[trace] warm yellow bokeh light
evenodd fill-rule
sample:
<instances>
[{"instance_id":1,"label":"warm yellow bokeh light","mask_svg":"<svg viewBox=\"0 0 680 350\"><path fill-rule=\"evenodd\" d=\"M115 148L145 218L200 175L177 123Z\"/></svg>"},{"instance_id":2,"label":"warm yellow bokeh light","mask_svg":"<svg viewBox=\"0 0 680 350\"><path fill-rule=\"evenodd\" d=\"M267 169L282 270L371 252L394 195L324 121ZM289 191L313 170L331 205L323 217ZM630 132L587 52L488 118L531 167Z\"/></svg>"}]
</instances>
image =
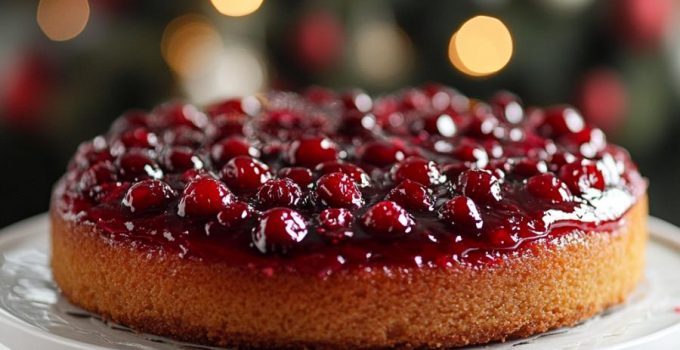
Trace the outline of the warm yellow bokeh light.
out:
<instances>
[{"instance_id":1,"label":"warm yellow bokeh light","mask_svg":"<svg viewBox=\"0 0 680 350\"><path fill-rule=\"evenodd\" d=\"M90 8L87 0L41 0L38 5L37 14L37 21L40 28L48 38L54 41L65 41L73 38L80 34L84 29L88 22L90 14Z\"/></svg>"},{"instance_id":2,"label":"warm yellow bokeh light","mask_svg":"<svg viewBox=\"0 0 680 350\"><path fill-rule=\"evenodd\" d=\"M164 58L173 71L182 76L187 76L198 70L206 64L223 46L220 36L216 29L203 17L196 15L185 15L175 19L169 23L164 32L161 41L161 51Z\"/></svg>"},{"instance_id":3,"label":"warm yellow bokeh light","mask_svg":"<svg viewBox=\"0 0 680 350\"><path fill-rule=\"evenodd\" d=\"M513 51L513 40L508 28L499 19L487 16L476 16L465 22L458 31L453 34L449 43L449 59L456 68L465 74L473 76L485 76L498 72L510 61Z\"/></svg>"},{"instance_id":4,"label":"warm yellow bokeh light","mask_svg":"<svg viewBox=\"0 0 680 350\"><path fill-rule=\"evenodd\" d=\"M228 16L236 17L243 16L250 14L256 11L262 4L264 0L211 0L212 5L222 14Z\"/></svg>"}]
</instances>

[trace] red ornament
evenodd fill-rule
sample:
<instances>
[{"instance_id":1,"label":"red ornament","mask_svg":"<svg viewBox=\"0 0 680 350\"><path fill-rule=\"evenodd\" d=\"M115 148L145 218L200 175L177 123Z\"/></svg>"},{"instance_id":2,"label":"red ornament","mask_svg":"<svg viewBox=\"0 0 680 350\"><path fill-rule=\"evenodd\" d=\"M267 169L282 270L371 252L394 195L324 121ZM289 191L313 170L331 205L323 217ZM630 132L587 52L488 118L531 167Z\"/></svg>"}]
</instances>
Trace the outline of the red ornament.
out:
<instances>
[{"instance_id":1,"label":"red ornament","mask_svg":"<svg viewBox=\"0 0 680 350\"><path fill-rule=\"evenodd\" d=\"M618 0L611 2L617 34L621 37L624 42L636 49L654 49L660 44L669 25L671 24L675 6L673 0Z\"/></svg>"},{"instance_id":2,"label":"red ornament","mask_svg":"<svg viewBox=\"0 0 680 350\"><path fill-rule=\"evenodd\" d=\"M0 110L4 111L1 115L5 116L7 123L15 127L28 128L36 126L45 116L48 103L54 87L54 72L53 67L46 57L35 53L29 53L21 58L2 75L3 79L0 92Z\"/></svg>"},{"instance_id":3,"label":"red ornament","mask_svg":"<svg viewBox=\"0 0 680 350\"><path fill-rule=\"evenodd\" d=\"M294 42L296 50L296 55L299 60L301 66L313 71L325 70L331 68L338 60L342 54L345 38L342 25L333 14L325 11L314 11L305 15L300 21L294 36Z\"/></svg>"},{"instance_id":4,"label":"red ornament","mask_svg":"<svg viewBox=\"0 0 680 350\"><path fill-rule=\"evenodd\" d=\"M612 70L603 68L599 68L586 73L580 85L577 95L576 102L582 112L583 116L590 122L608 132L616 131L621 125L627 112L627 97L625 84L618 73Z\"/></svg>"}]
</instances>

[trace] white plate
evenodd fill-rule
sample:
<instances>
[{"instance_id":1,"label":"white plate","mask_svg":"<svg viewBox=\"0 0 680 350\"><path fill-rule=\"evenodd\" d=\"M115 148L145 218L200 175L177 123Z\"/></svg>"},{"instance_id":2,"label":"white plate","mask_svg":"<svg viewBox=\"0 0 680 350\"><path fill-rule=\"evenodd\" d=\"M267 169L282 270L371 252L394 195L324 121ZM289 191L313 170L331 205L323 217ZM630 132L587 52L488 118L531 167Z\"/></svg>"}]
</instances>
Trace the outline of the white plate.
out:
<instances>
[{"instance_id":1,"label":"white plate","mask_svg":"<svg viewBox=\"0 0 680 350\"><path fill-rule=\"evenodd\" d=\"M14 349L213 349L213 348L183 343L152 335L135 333L122 326L105 322L95 316L72 305L61 296L52 280L48 260L48 221L46 215L41 215L8 227L0 232L0 343ZM649 228L653 238L648 249L648 265L645 279L626 304L606 311L601 315L574 327L560 329L524 339L478 347L474 349L591 349L595 348L619 349L642 345L669 334L680 334L680 236L680 229L658 219L650 218Z\"/></svg>"}]
</instances>

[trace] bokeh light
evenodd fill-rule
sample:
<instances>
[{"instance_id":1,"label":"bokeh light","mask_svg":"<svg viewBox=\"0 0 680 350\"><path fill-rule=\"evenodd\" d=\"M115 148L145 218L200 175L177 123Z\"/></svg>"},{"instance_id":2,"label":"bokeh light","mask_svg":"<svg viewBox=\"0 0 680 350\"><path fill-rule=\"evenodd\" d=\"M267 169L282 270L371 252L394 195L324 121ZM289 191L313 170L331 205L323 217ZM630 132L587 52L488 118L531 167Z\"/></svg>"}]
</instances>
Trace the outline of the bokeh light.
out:
<instances>
[{"instance_id":1,"label":"bokeh light","mask_svg":"<svg viewBox=\"0 0 680 350\"><path fill-rule=\"evenodd\" d=\"M449 43L449 58L454 67L465 74L479 77L493 74L505 67L512 57L513 49L513 41L510 32L503 22L496 18L487 16L476 16L465 22L452 36Z\"/></svg>"},{"instance_id":2,"label":"bokeh light","mask_svg":"<svg viewBox=\"0 0 680 350\"><path fill-rule=\"evenodd\" d=\"M87 0L41 0L38 5L36 18L39 26L45 35L50 39L54 41L64 41L69 40L77 36L83 31L87 24L90 16L90 8Z\"/></svg>"},{"instance_id":3,"label":"bokeh light","mask_svg":"<svg viewBox=\"0 0 680 350\"><path fill-rule=\"evenodd\" d=\"M211 0L212 5L222 14L228 16L234 17L238 17L248 15L254 12L260 8L264 0Z\"/></svg>"},{"instance_id":4,"label":"bokeh light","mask_svg":"<svg viewBox=\"0 0 680 350\"><path fill-rule=\"evenodd\" d=\"M190 14L179 17L170 22L164 31L161 42L161 50L163 57L172 70L181 76L188 76L205 67L208 62L222 49L223 45L219 34L212 24L204 17Z\"/></svg>"},{"instance_id":5,"label":"bokeh light","mask_svg":"<svg viewBox=\"0 0 680 350\"><path fill-rule=\"evenodd\" d=\"M355 50L356 62L359 73L365 78L371 82L378 85L394 83L408 73L408 70L412 64L414 55L411 43L407 35L402 30L392 23L385 21L374 21L363 26L358 31Z\"/></svg>"}]
</instances>

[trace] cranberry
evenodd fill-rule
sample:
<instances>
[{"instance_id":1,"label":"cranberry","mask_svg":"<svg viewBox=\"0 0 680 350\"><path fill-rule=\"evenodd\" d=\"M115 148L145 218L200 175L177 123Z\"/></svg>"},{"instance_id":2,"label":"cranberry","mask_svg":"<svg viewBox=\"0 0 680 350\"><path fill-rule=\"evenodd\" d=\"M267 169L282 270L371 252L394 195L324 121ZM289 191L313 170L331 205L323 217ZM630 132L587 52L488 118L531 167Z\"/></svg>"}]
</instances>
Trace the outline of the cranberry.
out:
<instances>
[{"instance_id":1,"label":"cranberry","mask_svg":"<svg viewBox=\"0 0 680 350\"><path fill-rule=\"evenodd\" d=\"M359 90L341 94L340 98L345 108L350 111L354 110L365 113L370 111L373 106L373 102L370 96L363 92Z\"/></svg>"},{"instance_id":2,"label":"cranberry","mask_svg":"<svg viewBox=\"0 0 680 350\"><path fill-rule=\"evenodd\" d=\"M109 161L103 161L93 165L82 174L79 181L79 188L82 190L88 190L94 186L116 181L117 179L116 171L114 165Z\"/></svg>"},{"instance_id":3,"label":"cranberry","mask_svg":"<svg viewBox=\"0 0 680 350\"><path fill-rule=\"evenodd\" d=\"M571 199L571 194L567 186L560 180L552 174L547 173L545 174L536 175L528 179L527 184L527 190L536 197L550 201L552 203L560 203L572 200Z\"/></svg>"},{"instance_id":4,"label":"cranberry","mask_svg":"<svg viewBox=\"0 0 680 350\"><path fill-rule=\"evenodd\" d=\"M516 95L506 91L502 91L497 93L492 97L490 102L494 113L508 122L514 124L520 123L524 118L524 112L521 100Z\"/></svg>"},{"instance_id":5,"label":"cranberry","mask_svg":"<svg viewBox=\"0 0 680 350\"><path fill-rule=\"evenodd\" d=\"M412 216L404 209L396 203L392 201L381 201L369 208L367 212L362 215L360 222L362 226L366 229L368 234L381 238L394 238L410 234L416 224Z\"/></svg>"},{"instance_id":6,"label":"cranberry","mask_svg":"<svg viewBox=\"0 0 680 350\"><path fill-rule=\"evenodd\" d=\"M376 117L372 114L364 114L363 112L355 111L349 111L342 116L341 124L339 128L339 132L344 135L351 136L363 136L370 137L376 126Z\"/></svg>"},{"instance_id":7,"label":"cranberry","mask_svg":"<svg viewBox=\"0 0 680 350\"><path fill-rule=\"evenodd\" d=\"M341 207L348 208L359 207L363 202L361 193L352 178L345 174L340 172L336 172L324 175L318 180L316 188L316 195L322 205L330 207Z\"/></svg>"},{"instance_id":8,"label":"cranberry","mask_svg":"<svg viewBox=\"0 0 680 350\"><path fill-rule=\"evenodd\" d=\"M302 192L299 186L291 180L287 178L283 178L281 179L271 179L264 183L259 189L256 196L259 203L264 207L287 206L294 206L298 204L302 195Z\"/></svg>"},{"instance_id":9,"label":"cranberry","mask_svg":"<svg viewBox=\"0 0 680 350\"><path fill-rule=\"evenodd\" d=\"M432 197L428 191L423 185L408 179L405 179L388 193L386 199L393 201L405 208L409 210L426 212L427 211L432 211L434 203Z\"/></svg>"},{"instance_id":10,"label":"cranberry","mask_svg":"<svg viewBox=\"0 0 680 350\"><path fill-rule=\"evenodd\" d=\"M288 208L274 208L263 212L262 218L254 229L252 235L252 241L256 249L263 253L286 253L293 248L306 237L308 231L303 217L297 212Z\"/></svg>"},{"instance_id":11,"label":"cranberry","mask_svg":"<svg viewBox=\"0 0 680 350\"><path fill-rule=\"evenodd\" d=\"M174 192L167 183L159 180L147 179L148 180L143 180L131 186L123 199L122 204L132 212L143 212L155 209L160 209L174 196Z\"/></svg>"},{"instance_id":12,"label":"cranberry","mask_svg":"<svg viewBox=\"0 0 680 350\"><path fill-rule=\"evenodd\" d=\"M181 125L165 130L162 135L162 139L165 144L172 145L181 145L186 146L197 147L201 145L206 138L206 134L202 130L194 129L188 126Z\"/></svg>"},{"instance_id":13,"label":"cranberry","mask_svg":"<svg viewBox=\"0 0 680 350\"><path fill-rule=\"evenodd\" d=\"M577 161L577 159L573 154L566 152L560 152L551 156L550 162L551 166L551 168L558 169L562 167L563 165L575 162Z\"/></svg>"},{"instance_id":14,"label":"cranberry","mask_svg":"<svg viewBox=\"0 0 680 350\"><path fill-rule=\"evenodd\" d=\"M353 236L353 231L350 229L353 221L353 215L348 209L342 208L329 208L322 211L319 215L319 227L316 229L318 234L331 243L336 244Z\"/></svg>"},{"instance_id":15,"label":"cranberry","mask_svg":"<svg viewBox=\"0 0 680 350\"><path fill-rule=\"evenodd\" d=\"M88 192L87 191L87 196L96 203L105 204L111 204L118 205L124 196L127 191L130 187L130 182L109 182L90 188Z\"/></svg>"},{"instance_id":16,"label":"cranberry","mask_svg":"<svg viewBox=\"0 0 680 350\"><path fill-rule=\"evenodd\" d=\"M457 189L463 194L475 200L483 202L493 202L500 201L502 197L501 192L501 187L498 178L489 171L487 170L474 169L463 172L458 179Z\"/></svg>"},{"instance_id":17,"label":"cranberry","mask_svg":"<svg viewBox=\"0 0 680 350\"><path fill-rule=\"evenodd\" d=\"M248 134L252 132L252 127L247 122L247 116L240 114L220 114L213 117L212 120L217 129L217 135L223 137L239 135L242 136Z\"/></svg>"},{"instance_id":18,"label":"cranberry","mask_svg":"<svg viewBox=\"0 0 680 350\"><path fill-rule=\"evenodd\" d=\"M134 129L126 131L120 135L120 140L126 148L152 148L158 145L158 139L156 135L147 129L143 127L139 127Z\"/></svg>"},{"instance_id":19,"label":"cranberry","mask_svg":"<svg viewBox=\"0 0 680 350\"><path fill-rule=\"evenodd\" d=\"M240 201L235 201L227 205L217 215L217 219L220 224L226 227L230 228L237 227L241 225L248 220L253 216L253 210L247 203Z\"/></svg>"},{"instance_id":20,"label":"cranberry","mask_svg":"<svg viewBox=\"0 0 680 350\"><path fill-rule=\"evenodd\" d=\"M332 103L339 99L334 91L327 88L317 86L313 86L306 89L303 94L306 99L311 102L318 105L324 105Z\"/></svg>"},{"instance_id":21,"label":"cranberry","mask_svg":"<svg viewBox=\"0 0 680 350\"><path fill-rule=\"evenodd\" d=\"M239 194L244 193L250 193L256 190L267 181L271 179L271 174L267 165L257 160L247 156L237 156L229 161L221 170L221 177L228 187Z\"/></svg>"},{"instance_id":22,"label":"cranberry","mask_svg":"<svg viewBox=\"0 0 680 350\"><path fill-rule=\"evenodd\" d=\"M337 159L338 155L337 147L334 142L324 137L316 136L318 137L304 137L293 142L292 142L288 151L288 159L291 164L308 167L313 167L320 163Z\"/></svg>"},{"instance_id":23,"label":"cranberry","mask_svg":"<svg viewBox=\"0 0 680 350\"><path fill-rule=\"evenodd\" d=\"M545 118L542 125L538 127L543 133L552 137L557 137L571 133L576 133L582 131L585 126L585 122L580 113L570 106L559 106L550 108L545 111Z\"/></svg>"},{"instance_id":24,"label":"cranberry","mask_svg":"<svg viewBox=\"0 0 680 350\"><path fill-rule=\"evenodd\" d=\"M420 157L412 156L397 164L393 167L391 172L393 179L397 183L407 179L411 180L426 186L439 185L446 179L440 172L436 163Z\"/></svg>"},{"instance_id":25,"label":"cranberry","mask_svg":"<svg viewBox=\"0 0 680 350\"><path fill-rule=\"evenodd\" d=\"M469 125L468 126L467 133L473 136L480 137L486 137L492 135L495 129L498 127L499 123L498 119L490 112L488 106L483 105L476 107L476 113L473 114Z\"/></svg>"},{"instance_id":26,"label":"cranberry","mask_svg":"<svg viewBox=\"0 0 680 350\"><path fill-rule=\"evenodd\" d=\"M421 90L417 89L409 89L402 93L401 100L401 109L406 111L411 110L423 110L429 108L431 104L431 101L428 95Z\"/></svg>"},{"instance_id":27,"label":"cranberry","mask_svg":"<svg viewBox=\"0 0 680 350\"><path fill-rule=\"evenodd\" d=\"M211 157L216 164L221 166L231 159L238 156L244 156L259 157L260 153L256 148L252 147L244 137L232 136L223 139L215 143L211 148Z\"/></svg>"},{"instance_id":28,"label":"cranberry","mask_svg":"<svg viewBox=\"0 0 680 350\"><path fill-rule=\"evenodd\" d=\"M422 128L430 134L434 135L438 135L446 137L452 137L457 134L458 130L458 126L454 117L449 113L438 113L433 115L425 117L422 122L422 126L418 125L417 128L418 129Z\"/></svg>"},{"instance_id":29,"label":"cranberry","mask_svg":"<svg viewBox=\"0 0 680 350\"><path fill-rule=\"evenodd\" d=\"M547 172L548 170L547 164L542 160L533 159L525 158L518 161L512 168L512 174L521 177L528 177L539 174Z\"/></svg>"},{"instance_id":30,"label":"cranberry","mask_svg":"<svg viewBox=\"0 0 680 350\"><path fill-rule=\"evenodd\" d=\"M151 157L153 154L139 150L135 150L126 153L120 156L117 161L117 164L119 168L120 175L125 179L133 181L138 179L149 178L154 178L158 179L162 177L163 173L156 162Z\"/></svg>"},{"instance_id":31,"label":"cranberry","mask_svg":"<svg viewBox=\"0 0 680 350\"><path fill-rule=\"evenodd\" d=\"M239 98L231 98L211 105L206 108L206 113L211 116L216 116L224 114L240 114L244 113L242 106L242 100Z\"/></svg>"},{"instance_id":32,"label":"cranberry","mask_svg":"<svg viewBox=\"0 0 680 350\"><path fill-rule=\"evenodd\" d=\"M184 146L172 146L163 150L160 157L161 158L161 162L166 170L173 171L185 171L189 169L202 169L204 166L203 162L200 157L195 154L192 148Z\"/></svg>"},{"instance_id":33,"label":"cranberry","mask_svg":"<svg viewBox=\"0 0 680 350\"><path fill-rule=\"evenodd\" d=\"M284 167L279 170L278 176L284 178L288 178L292 180L296 183L302 188L307 188L313 182L314 176L311 170L307 168L303 167Z\"/></svg>"},{"instance_id":34,"label":"cranberry","mask_svg":"<svg viewBox=\"0 0 680 350\"><path fill-rule=\"evenodd\" d=\"M262 130L269 134L277 136L282 139L288 138L290 130L295 129L300 129L305 118L301 114L296 111L286 109L270 110L263 119L262 122Z\"/></svg>"},{"instance_id":35,"label":"cranberry","mask_svg":"<svg viewBox=\"0 0 680 350\"><path fill-rule=\"evenodd\" d=\"M595 163L584 161L577 162L566 164L560 169L559 178L566 183L566 184L573 193L582 194L592 189L603 191L605 188L605 181L603 173L598 168Z\"/></svg>"},{"instance_id":36,"label":"cranberry","mask_svg":"<svg viewBox=\"0 0 680 350\"><path fill-rule=\"evenodd\" d=\"M489 157L487 151L482 147L478 145L473 141L469 139L463 139L459 145L457 145L452 154L456 159L466 162L471 162L475 163L479 167L485 167L489 161Z\"/></svg>"},{"instance_id":37,"label":"cranberry","mask_svg":"<svg viewBox=\"0 0 680 350\"><path fill-rule=\"evenodd\" d=\"M140 110L131 110L126 112L114 121L109 131L114 134L119 134L127 130L139 127L149 127L149 118L148 114L144 111Z\"/></svg>"},{"instance_id":38,"label":"cranberry","mask_svg":"<svg viewBox=\"0 0 680 350\"><path fill-rule=\"evenodd\" d=\"M353 164L340 161L327 161L329 162L324 162L316 166L315 170L319 173L323 175L332 173L336 172L340 172L345 174L349 176L359 187L368 187L370 184L370 178L364 170L357 166Z\"/></svg>"},{"instance_id":39,"label":"cranberry","mask_svg":"<svg viewBox=\"0 0 680 350\"><path fill-rule=\"evenodd\" d=\"M77 167L83 169L102 161L113 161L113 157L109 150L103 137L96 137L93 142L88 142L80 144L72 162L71 163L70 168Z\"/></svg>"},{"instance_id":40,"label":"cranberry","mask_svg":"<svg viewBox=\"0 0 680 350\"><path fill-rule=\"evenodd\" d=\"M158 107L153 113L156 116L161 119L161 124L164 126L186 126L192 128L201 129L206 127L208 123L208 120L206 116L194 106L189 104L175 103L168 103Z\"/></svg>"},{"instance_id":41,"label":"cranberry","mask_svg":"<svg viewBox=\"0 0 680 350\"><path fill-rule=\"evenodd\" d=\"M389 166L404 159L405 155L404 148L392 142L382 141L374 141L367 144L358 151L361 161L380 167Z\"/></svg>"},{"instance_id":42,"label":"cranberry","mask_svg":"<svg viewBox=\"0 0 680 350\"><path fill-rule=\"evenodd\" d=\"M606 137L601 129L587 127L579 132L568 134L559 139L561 143L566 145L568 149L572 150L588 158L593 158L597 156L599 152L603 151L607 145Z\"/></svg>"},{"instance_id":43,"label":"cranberry","mask_svg":"<svg viewBox=\"0 0 680 350\"><path fill-rule=\"evenodd\" d=\"M483 222L478 207L470 197L460 196L455 196L443 204L439 211L439 218L448 224L465 229L475 229L480 230L483 226Z\"/></svg>"},{"instance_id":44,"label":"cranberry","mask_svg":"<svg viewBox=\"0 0 680 350\"><path fill-rule=\"evenodd\" d=\"M182 217L189 216L203 217L208 216L215 215L233 201L233 195L225 184L209 176L201 176L189 182L185 187L178 206L178 215Z\"/></svg>"}]
</instances>

